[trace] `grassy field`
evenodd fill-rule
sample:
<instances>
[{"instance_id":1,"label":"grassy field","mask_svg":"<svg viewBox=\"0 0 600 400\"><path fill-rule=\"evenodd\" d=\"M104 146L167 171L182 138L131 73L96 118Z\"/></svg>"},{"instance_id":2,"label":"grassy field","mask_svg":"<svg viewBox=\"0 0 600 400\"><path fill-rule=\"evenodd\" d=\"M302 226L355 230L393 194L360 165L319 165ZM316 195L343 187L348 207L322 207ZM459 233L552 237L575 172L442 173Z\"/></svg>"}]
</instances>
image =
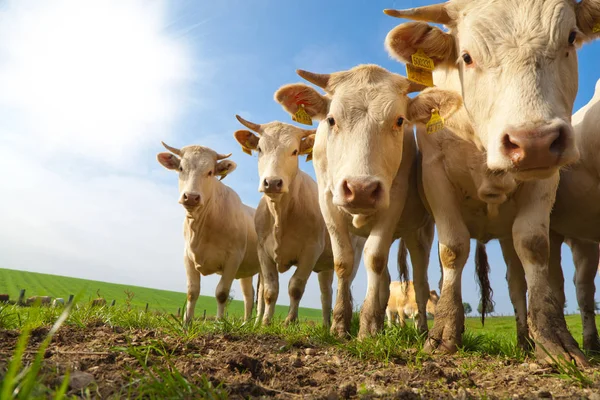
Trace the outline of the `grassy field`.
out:
<instances>
[{"instance_id":1,"label":"grassy field","mask_svg":"<svg viewBox=\"0 0 600 400\"><path fill-rule=\"evenodd\" d=\"M9 294L11 299L17 300L20 289L26 289L26 297L38 295L45 296L60 297L66 300L71 293L79 297L80 301L87 302L96 297L98 292L109 303L114 299L118 305L124 305L127 298L127 290L134 295L130 302L132 306L142 308L149 302L149 309L171 313L177 313L178 308L182 308L186 300L185 293L141 287L137 286L110 283L39 273L6 269L0 269L0 293ZM208 296L200 296L196 306L196 314L202 315L205 309L208 316L216 314L216 301L214 297ZM316 309L300 308L299 314L301 319L317 320L321 319L321 311ZM243 315L243 301L233 300L228 307L228 312L233 315ZM288 311L288 306L276 306L276 316L284 318Z\"/></svg>"}]
</instances>

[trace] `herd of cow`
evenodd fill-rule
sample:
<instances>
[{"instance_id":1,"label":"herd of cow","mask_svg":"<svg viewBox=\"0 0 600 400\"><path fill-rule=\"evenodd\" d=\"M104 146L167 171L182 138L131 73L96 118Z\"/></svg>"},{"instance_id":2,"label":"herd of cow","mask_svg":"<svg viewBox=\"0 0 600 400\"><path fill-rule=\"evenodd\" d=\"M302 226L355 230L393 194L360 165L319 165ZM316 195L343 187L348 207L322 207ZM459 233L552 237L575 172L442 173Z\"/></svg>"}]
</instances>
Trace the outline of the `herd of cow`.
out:
<instances>
[{"instance_id":1,"label":"herd of cow","mask_svg":"<svg viewBox=\"0 0 600 400\"><path fill-rule=\"evenodd\" d=\"M451 0L446 3L405 10L384 10L387 15L414 20L395 27L386 37L385 46L390 55L414 70L415 53L432 62L434 88L373 65L361 65L346 71L322 74L298 70L300 76L325 92L303 83L283 85L273 97L297 122L319 121L317 129L308 130L278 121L259 124L236 117L249 130L238 130L233 135L246 154L258 153L259 190L263 195L256 210L244 205L235 191L219 182L237 167L228 157L203 146L169 147L156 157L163 166L179 173L180 204L186 209L184 262L188 281L186 323L192 320L200 288L200 275L221 274L216 291L217 317L222 317L233 279L240 279L247 319L251 317L254 295L252 276L259 273L257 321L271 322L279 291L278 274L297 267L289 283L290 307L286 322L294 321L310 272L318 272L324 321L337 336L349 333L352 311L351 285L363 253L369 283L360 316L359 339L375 334L382 328L390 291L388 255L393 240L401 239L400 252L407 248L412 261L418 330L428 331L426 316L430 294L427 273L435 226L439 237L439 257L443 272L433 326L429 331L425 350L457 351L465 325L460 280L470 249L470 238L478 241L477 252L485 252L485 242L498 238L507 267L507 280L517 322L518 344L526 348L534 342L538 358L561 355L585 366L588 361L567 328L563 313L564 295L560 248L564 241L571 247L576 268L575 281L584 330L584 349L600 350L594 310L594 278L598 267L600 232L600 159L595 152L600 146L600 82L591 101L571 117L578 88L577 47L600 36L600 0ZM317 182L298 168L298 159L302 154L313 160ZM333 273L337 276L337 295L331 323ZM488 274L486 266L478 265L480 275ZM446 25L446 32L430 23ZM438 129L428 129L434 119ZM403 272L407 264L399 257Z\"/></svg>"}]
</instances>

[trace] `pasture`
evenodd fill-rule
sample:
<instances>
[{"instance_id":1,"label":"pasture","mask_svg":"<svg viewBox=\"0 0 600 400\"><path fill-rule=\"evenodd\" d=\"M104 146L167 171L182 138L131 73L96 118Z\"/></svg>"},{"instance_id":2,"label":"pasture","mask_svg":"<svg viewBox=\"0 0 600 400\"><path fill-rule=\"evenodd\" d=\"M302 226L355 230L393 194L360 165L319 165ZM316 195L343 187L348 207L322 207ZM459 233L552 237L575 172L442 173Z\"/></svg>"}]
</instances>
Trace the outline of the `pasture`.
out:
<instances>
[{"instance_id":1,"label":"pasture","mask_svg":"<svg viewBox=\"0 0 600 400\"><path fill-rule=\"evenodd\" d=\"M117 305L127 305L134 307L143 308L148 302L150 310L176 314L179 308L183 309L186 299L186 293L111 283L47 274L7 269L0 268L0 293L9 294L12 300L17 300L20 289L26 289L26 296L44 296L61 297L67 300L70 294L77 295L80 302L88 302L99 296L105 298L109 304L115 299ZM215 315L217 305L214 295L200 295L196 307L196 314L202 316L205 309L208 317ZM321 318L321 310L300 307L300 318L305 319L316 320ZM232 300L227 308L234 315L243 315L243 301ZM287 313L287 306L276 306L276 315L284 317ZM240 292L237 280L231 288Z\"/></svg>"},{"instance_id":2,"label":"pasture","mask_svg":"<svg viewBox=\"0 0 600 400\"><path fill-rule=\"evenodd\" d=\"M49 328L59 319L62 310L48 307L25 307L0 305L0 375L4 384L0 393L2 399L17 397L18 393L29 393L31 397L124 398L208 398L212 399L261 397L286 399L307 397L312 398L527 398L534 397L591 398L600 386L600 375L593 369L581 371L563 360L557 360L557 366L551 368L539 365L515 346L514 320L510 317L490 317L483 328L478 318L467 318L463 348L455 355L429 355L422 352L423 339L411 328L388 327L376 337L363 341L354 339L358 329L358 314L353 320L352 338L343 340L332 337L319 323L308 321L285 327L279 319L269 327L255 327L251 324L244 324L233 314L225 321L196 321L190 330L184 330L181 319L172 314L147 312L137 308L80 306L73 309L55 333ZM569 327L579 341L582 327L578 315L567 316Z\"/></svg>"}]
</instances>

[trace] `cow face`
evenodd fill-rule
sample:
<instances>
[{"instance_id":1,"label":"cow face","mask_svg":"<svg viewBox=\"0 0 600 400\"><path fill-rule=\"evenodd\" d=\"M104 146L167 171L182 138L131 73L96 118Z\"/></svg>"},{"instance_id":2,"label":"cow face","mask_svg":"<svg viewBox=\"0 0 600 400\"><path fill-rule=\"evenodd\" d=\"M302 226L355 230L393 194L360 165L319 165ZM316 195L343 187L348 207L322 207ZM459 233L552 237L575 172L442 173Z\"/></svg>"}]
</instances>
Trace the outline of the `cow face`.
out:
<instances>
[{"instance_id":1,"label":"cow face","mask_svg":"<svg viewBox=\"0 0 600 400\"><path fill-rule=\"evenodd\" d=\"M312 118L321 120L317 129L314 154L317 179L324 182L334 204L352 214L369 214L388 207L390 199L390 189L398 171L402 157L404 129L409 129L411 123L425 123L431 118L431 109L436 109L446 118L461 105L460 95L432 88L411 100L406 94L423 89L411 83L405 78L374 65L362 65L346 71L329 74L315 74L298 70L299 75L325 90L328 96L323 96L311 87L301 84L285 85L275 93L275 98L290 114L295 114L301 105Z\"/></svg>"},{"instance_id":2,"label":"cow face","mask_svg":"<svg viewBox=\"0 0 600 400\"><path fill-rule=\"evenodd\" d=\"M258 136L247 130L239 130L234 133L235 138L247 154L255 150L258 154L259 186L258 191L276 200L282 194L287 193L291 184L298 173L298 156L307 155L307 160L310 160L316 131L301 129L291 125L279 122L273 122L261 125L252 123L236 116L242 124L257 132Z\"/></svg>"},{"instance_id":3,"label":"cow face","mask_svg":"<svg viewBox=\"0 0 600 400\"><path fill-rule=\"evenodd\" d=\"M389 15L417 20L442 23L451 29L446 33L423 22L402 24L391 31L386 38L386 46L390 54L403 62L409 62L412 54L421 49L434 61L438 69L457 69L465 106L472 121L478 140L487 152L487 164L491 170L510 170L523 179L543 178L554 174L558 168L577 160L579 155L575 145L570 119L578 87L578 76L576 46L593 35L594 24L600 22L600 6L596 0L584 1L578 4L571 0L484 0L480 1L452 0L447 3L407 10L385 10Z\"/></svg>"},{"instance_id":4,"label":"cow face","mask_svg":"<svg viewBox=\"0 0 600 400\"><path fill-rule=\"evenodd\" d=\"M210 200L213 192L217 177L221 180L236 168L236 163L230 160L223 160L232 154L222 155L210 149L202 146L188 146L178 149L169 146L163 143L163 145L171 152L165 152L157 154L157 159L161 165L168 169L177 171L179 175L179 190L180 194L179 203L183 205L187 210L194 210L204 206L205 203Z\"/></svg>"}]
</instances>

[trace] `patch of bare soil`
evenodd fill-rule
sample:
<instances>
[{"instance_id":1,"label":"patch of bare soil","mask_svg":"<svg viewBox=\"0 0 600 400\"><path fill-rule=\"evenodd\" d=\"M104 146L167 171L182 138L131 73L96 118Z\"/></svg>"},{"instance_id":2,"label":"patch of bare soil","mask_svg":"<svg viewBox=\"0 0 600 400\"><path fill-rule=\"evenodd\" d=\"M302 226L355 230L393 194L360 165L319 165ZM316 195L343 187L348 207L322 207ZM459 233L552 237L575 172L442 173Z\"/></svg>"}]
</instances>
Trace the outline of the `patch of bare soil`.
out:
<instances>
[{"instance_id":1,"label":"patch of bare soil","mask_svg":"<svg viewBox=\"0 0 600 400\"><path fill-rule=\"evenodd\" d=\"M500 361L494 358L447 356L435 356L432 360L418 363L395 360L387 363L360 360L336 348L305 348L301 343L291 346L281 339L269 336L245 337L226 335L206 335L187 342L178 337L167 336L156 331L129 330L99 326L86 328L64 327L60 329L46 353L43 378L46 384L52 386L66 370L81 371L82 386L88 385L92 377L98 387L93 394L100 399L123 396L123 388L131 382L132 373L144 373L142 365L131 353L114 348L128 346L141 349L156 343L168 355L172 363L188 381L198 383L203 375L216 385L221 383L233 398L310 398L321 399L376 398L411 399L424 398L579 398L600 399L598 381L592 387L584 388L574 382L550 375L552 371L533 364L522 364ZM13 351L19 332L0 330L0 377L5 373L8 356ZM33 333L31 348L26 357L32 360L35 348L45 336L47 330L39 329ZM155 351L149 351L148 365L167 365L164 356ZM74 387L73 394L82 388Z\"/></svg>"}]
</instances>

